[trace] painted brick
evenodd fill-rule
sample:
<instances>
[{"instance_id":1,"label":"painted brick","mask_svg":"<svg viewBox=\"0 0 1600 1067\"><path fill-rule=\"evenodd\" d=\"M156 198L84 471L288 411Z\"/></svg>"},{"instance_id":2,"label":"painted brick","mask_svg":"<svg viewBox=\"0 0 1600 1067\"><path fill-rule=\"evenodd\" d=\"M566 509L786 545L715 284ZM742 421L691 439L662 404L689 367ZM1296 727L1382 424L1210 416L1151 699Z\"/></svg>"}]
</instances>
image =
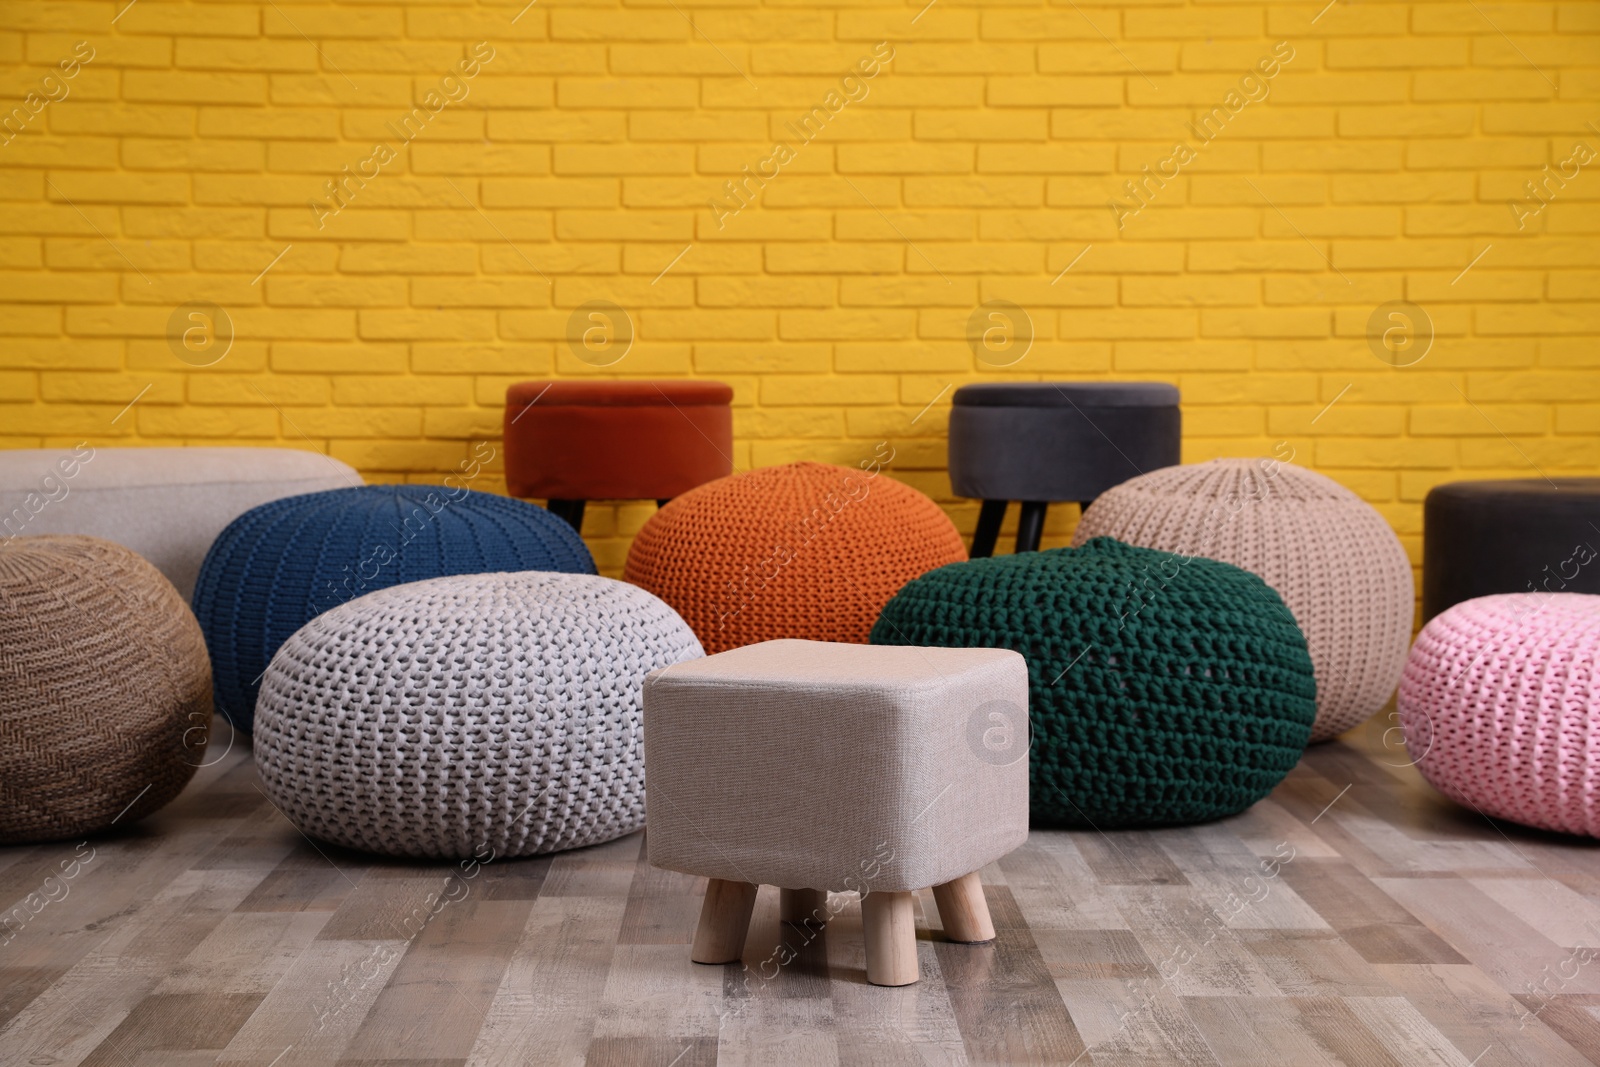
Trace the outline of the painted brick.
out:
<instances>
[{"instance_id":1,"label":"painted brick","mask_svg":"<svg viewBox=\"0 0 1600 1067\"><path fill-rule=\"evenodd\" d=\"M881 439L896 445L895 476L937 497L966 531L977 510L952 496L943 465L950 391L997 374L966 346L967 320L982 301L1011 300L1033 320L1034 346L1006 375L1174 380L1185 391L1185 459L1270 452L1277 442L1374 502L1418 554L1422 493L1452 478L1591 472L1600 461L1600 182L1585 169L1520 230L1506 204L1584 139L1600 89L1592 5L1535 2L1488 9L1514 48L1462 0L1415 6L1341 4L1328 11L1255 2L1022 7L905 7L883 1L695 8L694 25L664 4L538 5L518 21L467 5L176 3L140 0L105 34L116 5L60 0L0 6L0 50L20 101L32 75L88 37L99 51L71 88L0 149L0 445L31 446L64 439L305 445L302 433L377 481L436 481L464 459L466 442L497 437L506 385L532 376L596 374L565 343L574 308L603 298L627 309L638 340L613 375L709 375L734 385L739 466L808 458L856 464ZM306 205L347 165L354 169L476 40L498 49L479 77L340 212L319 219ZM1280 39L1297 55L1144 209L1129 214L1126 183L1160 162ZM223 365L191 372L176 365L163 333L174 303L200 297L226 305L238 336ZM1437 340L1419 365L1393 369L1375 361L1364 336L1377 306L1404 297L1428 310ZM584 527L603 571L615 574L650 506L595 504ZM829 117L825 97L880 40L897 50L860 97ZM772 158L778 141L797 153L736 213L724 183ZM1066 543L1076 515L1054 509L1044 543ZM827 117L822 135L808 141L791 128L805 114ZM135 416L110 421L149 382Z\"/></svg>"},{"instance_id":2,"label":"painted brick","mask_svg":"<svg viewBox=\"0 0 1600 1067\"><path fill-rule=\"evenodd\" d=\"M124 72L122 87L123 99L134 102L211 104L265 104L267 95L267 80L264 74L248 73L232 73L129 70Z\"/></svg>"}]
</instances>

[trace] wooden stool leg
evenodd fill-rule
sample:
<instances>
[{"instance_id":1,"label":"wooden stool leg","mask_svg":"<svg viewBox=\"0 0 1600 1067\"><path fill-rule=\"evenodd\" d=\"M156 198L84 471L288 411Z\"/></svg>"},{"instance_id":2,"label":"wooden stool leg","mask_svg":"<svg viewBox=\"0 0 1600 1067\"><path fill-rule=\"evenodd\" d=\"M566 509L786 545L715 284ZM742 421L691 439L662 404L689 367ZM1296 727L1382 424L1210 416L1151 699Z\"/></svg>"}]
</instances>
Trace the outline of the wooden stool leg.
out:
<instances>
[{"instance_id":1,"label":"wooden stool leg","mask_svg":"<svg viewBox=\"0 0 1600 1067\"><path fill-rule=\"evenodd\" d=\"M867 979L872 984L883 986L902 986L917 982L920 976L917 955L913 895L908 892L872 891L862 897L862 920L865 942Z\"/></svg>"},{"instance_id":2,"label":"wooden stool leg","mask_svg":"<svg viewBox=\"0 0 1600 1067\"><path fill-rule=\"evenodd\" d=\"M693 962L705 964L724 964L737 961L741 956L759 886L749 883L712 878L708 883L691 954Z\"/></svg>"},{"instance_id":3,"label":"wooden stool leg","mask_svg":"<svg viewBox=\"0 0 1600 1067\"><path fill-rule=\"evenodd\" d=\"M984 558L992 556L1008 505L1006 500L985 500L982 504L970 554L970 558Z\"/></svg>"},{"instance_id":4,"label":"wooden stool leg","mask_svg":"<svg viewBox=\"0 0 1600 1067\"><path fill-rule=\"evenodd\" d=\"M946 937L952 941L966 943L980 943L994 940L996 935L978 872L972 872L950 882L934 887L933 892Z\"/></svg>"},{"instance_id":5,"label":"wooden stool leg","mask_svg":"<svg viewBox=\"0 0 1600 1067\"><path fill-rule=\"evenodd\" d=\"M783 922L799 926L808 926L813 929L820 929L826 922L827 893L820 889L780 889L780 917Z\"/></svg>"}]
</instances>

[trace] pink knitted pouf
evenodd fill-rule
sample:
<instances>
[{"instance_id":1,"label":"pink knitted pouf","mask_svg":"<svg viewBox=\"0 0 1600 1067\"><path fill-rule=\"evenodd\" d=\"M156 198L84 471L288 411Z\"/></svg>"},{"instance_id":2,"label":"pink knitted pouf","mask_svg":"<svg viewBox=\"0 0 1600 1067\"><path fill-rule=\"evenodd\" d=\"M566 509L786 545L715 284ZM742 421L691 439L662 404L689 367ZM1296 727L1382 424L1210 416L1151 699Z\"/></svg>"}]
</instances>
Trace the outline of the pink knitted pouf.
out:
<instances>
[{"instance_id":1,"label":"pink knitted pouf","mask_svg":"<svg viewBox=\"0 0 1600 1067\"><path fill-rule=\"evenodd\" d=\"M1433 618L1418 637L1404 669L1397 702L1407 748L1425 778L1444 794L1485 814L1544 829L1600 837L1600 596L1568 593L1491 595L1459 603Z\"/></svg>"}]
</instances>

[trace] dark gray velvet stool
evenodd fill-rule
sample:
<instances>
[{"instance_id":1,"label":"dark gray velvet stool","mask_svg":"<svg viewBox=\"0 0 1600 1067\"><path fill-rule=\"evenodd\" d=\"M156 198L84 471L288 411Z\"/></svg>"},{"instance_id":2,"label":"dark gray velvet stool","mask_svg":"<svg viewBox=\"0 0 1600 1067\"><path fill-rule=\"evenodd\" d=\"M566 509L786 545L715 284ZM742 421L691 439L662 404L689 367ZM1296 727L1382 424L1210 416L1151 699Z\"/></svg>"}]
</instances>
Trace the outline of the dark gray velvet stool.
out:
<instances>
[{"instance_id":1,"label":"dark gray velvet stool","mask_svg":"<svg viewBox=\"0 0 1600 1067\"><path fill-rule=\"evenodd\" d=\"M1455 482L1434 487L1427 495L1424 508L1423 615L1424 622L1458 602L1486 595L1515 592L1600 594L1600 478L1529 479Z\"/></svg>"},{"instance_id":2,"label":"dark gray velvet stool","mask_svg":"<svg viewBox=\"0 0 1600 1067\"><path fill-rule=\"evenodd\" d=\"M975 557L991 556L1009 500L1022 501L1016 546L1017 552L1037 550L1049 502L1076 501L1085 509L1100 493L1137 475L1180 463L1181 419L1178 388L1166 383L1124 382L1023 382L968 384L955 392L949 426L949 472L955 493L984 501L970 554Z\"/></svg>"}]
</instances>

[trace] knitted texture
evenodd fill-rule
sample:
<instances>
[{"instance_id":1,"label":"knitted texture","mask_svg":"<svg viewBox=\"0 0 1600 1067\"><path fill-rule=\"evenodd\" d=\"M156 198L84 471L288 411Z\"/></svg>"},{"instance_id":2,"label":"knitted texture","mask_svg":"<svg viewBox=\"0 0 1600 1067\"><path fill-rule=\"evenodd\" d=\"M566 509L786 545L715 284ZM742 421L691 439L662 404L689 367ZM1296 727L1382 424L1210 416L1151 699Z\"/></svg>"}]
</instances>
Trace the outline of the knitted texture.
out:
<instances>
[{"instance_id":1,"label":"knitted texture","mask_svg":"<svg viewBox=\"0 0 1600 1067\"><path fill-rule=\"evenodd\" d=\"M1305 634L1316 673L1319 710L1311 740L1326 740L1367 719L1385 705L1397 685L1409 645L1414 606L1412 571L1405 550L1383 516L1352 492L1321 474L1274 460L1224 459L1156 470L1112 488L1096 500L1080 521L1074 544L1101 536L1182 555L1199 555L1236 565L1259 575L1281 595Z\"/></svg>"},{"instance_id":2,"label":"knitted texture","mask_svg":"<svg viewBox=\"0 0 1600 1067\"><path fill-rule=\"evenodd\" d=\"M241 730L251 732L260 676L283 641L317 614L365 593L395 585L445 575L508 570L539 570L594 574L596 567L586 547L570 526L541 507L489 494L429 485L381 485L326 491L281 499L248 511L225 528L207 554L195 587L194 606L212 658L217 710Z\"/></svg>"},{"instance_id":3,"label":"knitted texture","mask_svg":"<svg viewBox=\"0 0 1600 1067\"><path fill-rule=\"evenodd\" d=\"M1490 595L1456 604L1430 620L1419 635L1406 664L1398 695L1399 716L1407 747L1423 776L1444 794L1487 815L1549 830L1600 837L1600 678L1600 596L1574 593L1530 594Z\"/></svg>"},{"instance_id":4,"label":"knitted texture","mask_svg":"<svg viewBox=\"0 0 1600 1067\"><path fill-rule=\"evenodd\" d=\"M1276 593L1256 576L1233 566L1197 557L1177 563L1171 555L1099 537L1080 547L997 557L941 568L908 584L886 607L872 631L873 643L1011 648L1027 658L1030 679L1031 811L1034 825L1105 828L1190 823L1237 813L1268 794L1296 763L1308 739L1315 714L1315 683L1304 638Z\"/></svg>"},{"instance_id":5,"label":"knitted texture","mask_svg":"<svg viewBox=\"0 0 1600 1067\"><path fill-rule=\"evenodd\" d=\"M640 733L642 684L650 671L703 655L690 629L668 606L638 588L600 577L528 572L445 577L374 592L317 617L285 641L265 675L258 709L255 756L267 794L308 835L355 848L401 856L443 858L527 855L600 843L634 831L645 822L644 767Z\"/></svg>"},{"instance_id":6,"label":"knitted texture","mask_svg":"<svg viewBox=\"0 0 1600 1067\"><path fill-rule=\"evenodd\" d=\"M648 520L632 543L623 577L669 602L691 626L710 654L771 639L794 638L864 644L882 606L908 581L934 567L967 558L963 541L949 518L924 494L877 472L804 462L733 475L701 486L672 501Z\"/></svg>"},{"instance_id":7,"label":"knitted texture","mask_svg":"<svg viewBox=\"0 0 1600 1067\"><path fill-rule=\"evenodd\" d=\"M17 538L0 546L0 844L68 838L135 822L176 797L203 759L211 720L211 678L201 631L174 586L151 565L128 548L88 536L55 535Z\"/></svg>"}]
</instances>

